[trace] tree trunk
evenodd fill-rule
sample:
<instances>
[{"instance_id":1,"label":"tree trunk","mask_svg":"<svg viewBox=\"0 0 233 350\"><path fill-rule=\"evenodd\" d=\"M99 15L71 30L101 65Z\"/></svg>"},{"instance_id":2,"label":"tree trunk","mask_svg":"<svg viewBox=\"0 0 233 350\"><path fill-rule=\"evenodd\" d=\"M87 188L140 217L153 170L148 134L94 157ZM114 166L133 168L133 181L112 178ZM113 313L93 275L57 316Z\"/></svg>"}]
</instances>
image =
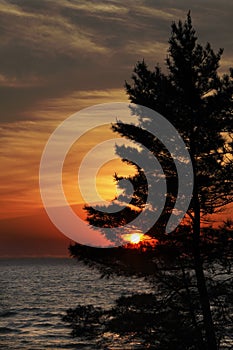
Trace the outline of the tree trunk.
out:
<instances>
[{"instance_id":1,"label":"tree trunk","mask_svg":"<svg viewBox=\"0 0 233 350\"><path fill-rule=\"evenodd\" d=\"M193 200L194 202L194 222L193 227L194 241L193 239L194 245L194 258L195 270L197 282L197 286L199 294L200 299L200 303L202 310L204 327L205 331L207 347L208 350L218 350L215 332L212 316L210 308L210 303L203 268L203 264L200 251L200 207L198 195L197 190L195 183L194 184Z\"/></svg>"},{"instance_id":2,"label":"tree trunk","mask_svg":"<svg viewBox=\"0 0 233 350\"><path fill-rule=\"evenodd\" d=\"M187 297L187 302L189 306L189 310L192 321L195 331L197 343L197 349L200 350L205 350L206 348L204 342L202 333L197 323L194 306L193 305L189 287L185 274L185 270L183 265L182 260L180 260L181 268L182 272L183 282L185 286Z\"/></svg>"}]
</instances>

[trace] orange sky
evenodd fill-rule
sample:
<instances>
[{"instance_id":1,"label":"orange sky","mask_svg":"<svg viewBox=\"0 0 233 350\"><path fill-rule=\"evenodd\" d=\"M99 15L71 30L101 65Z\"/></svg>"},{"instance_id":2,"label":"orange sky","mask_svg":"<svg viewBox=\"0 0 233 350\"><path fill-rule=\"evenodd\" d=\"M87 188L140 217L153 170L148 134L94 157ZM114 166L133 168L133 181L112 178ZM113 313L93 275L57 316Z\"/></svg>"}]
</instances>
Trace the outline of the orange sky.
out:
<instances>
[{"instance_id":1,"label":"orange sky","mask_svg":"<svg viewBox=\"0 0 233 350\"><path fill-rule=\"evenodd\" d=\"M0 175L1 179L1 194L0 203L1 207L0 220L1 243L0 256L19 255L59 255L68 255L67 248L71 241L61 234L50 221L43 207L39 187L39 168L41 156L45 145L50 135L61 122L65 111L59 112L59 103L69 104L65 97L61 100L56 100L51 102L57 104L55 116L53 110L46 111L46 118L39 121L23 121L3 125L6 130L2 139L2 149L4 166ZM82 218L86 217L83 207L85 203L81 195L77 182L77 174L80 163L87 152L97 144L107 139L118 137L110 130L110 126L97 128L85 134L71 148L64 162L63 175L63 185L67 200L77 214ZM114 160L101 167L97 179L98 192L106 200L112 200L118 192L112 177L115 171L120 175L126 175L133 172L127 166L123 166L122 161ZM111 100L123 100L122 91L112 91ZM90 101L91 106L97 103L95 96ZM41 111L37 110L31 113L45 114L45 110ZM44 102L44 110L48 106ZM99 102L105 100L100 98Z\"/></svg>"},{"instance_id":2,"label":"orange sky","mask_svg":"<svg viewBox=\"0 0 233 350\"><path fill-rule=\"evenodd\" d=\"M43 208L40 195L38 174L41 155L46 142L53 131L67 117L81 109L99 103L128 100L123 88L125 78L129 80L134 64L143 58L152 66L158 62L163 66L171 22L185 17L188 10L181 0L173 3L167 0L160 3L141 0L137 2L109 2L103 1L87 3L79 1L57 0L56 7L48 0L38 6L32 1L15 4L4 1L0 2L0 19L2 24L0 48L1 59L0 76L0 96L1 100L0 121L0 158L1 162L0 183L0 256L24 256L47 255L62 256L67 254L67 247L70 241L52 225ZM221 69L223 73L232 63L233 52L232 43L232 3L224 4L213 0L210 6L198 0L191 7L194 24L197 28L202 42L210 41L217 50L220 46L225 48ZM83 203L77 187L77 168L80 161L87 151L97 143L107 138L111 131L98 129L91 132L81 139L69 152L64 167L63 186L70 204L76 206L81 216ZM119 162L110 162L100 170L97 182L100 194L107 200L113 198L116 192L112 176L115 171L123 175L133 170L122 167ZM111 133L111 137L118 136Z\"/></svg>"}]
</instances>

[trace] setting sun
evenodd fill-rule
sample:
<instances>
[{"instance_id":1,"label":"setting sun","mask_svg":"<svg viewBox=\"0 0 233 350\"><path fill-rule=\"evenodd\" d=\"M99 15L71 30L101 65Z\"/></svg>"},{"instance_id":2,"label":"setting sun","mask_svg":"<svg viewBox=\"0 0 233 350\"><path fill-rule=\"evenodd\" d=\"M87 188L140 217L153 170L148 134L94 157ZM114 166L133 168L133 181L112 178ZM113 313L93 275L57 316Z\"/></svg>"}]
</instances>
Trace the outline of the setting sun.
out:
<instances>
[{"instance_id":1,"label":"setting sun","mask_svg":"<svg viewBox=\"0 0 233 350\"><path fill-rule=\"evenodd\" d=\"M137 244L144 239L143 238L144 235L140 233L131 233L133 234L128 234L124 235L124 240L127 241L132 244Z\"/></svg>"},{"instance_id":2,"label":"setting sun","mask_svg":"<svg viewBox=\"0 0 233 350\"><path fill-rule=\"evenodd\" d=\"M134 233L133 235L132 233L130 239L131 243L135 243L136 244L140 242L141 238L143 235L142 234Z\"/></svg>"}]
</instances>

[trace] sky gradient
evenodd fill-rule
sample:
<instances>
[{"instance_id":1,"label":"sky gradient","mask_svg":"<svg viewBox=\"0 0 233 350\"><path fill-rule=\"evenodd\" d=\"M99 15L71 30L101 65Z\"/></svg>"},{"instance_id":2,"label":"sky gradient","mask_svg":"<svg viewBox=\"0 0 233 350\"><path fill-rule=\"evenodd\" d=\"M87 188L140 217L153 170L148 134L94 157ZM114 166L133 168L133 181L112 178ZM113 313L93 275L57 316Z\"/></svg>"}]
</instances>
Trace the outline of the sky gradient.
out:
<instances>
[{"instance_id":1,"label":"sky gradient","mask_svg":"<svg viewBox=\"0 0 233 350\"><path fill-rule=\"evenodd\" d=\"M122 1L36 0L6 1L0 0L0 55L1 59L0 72L0 91L1 107L0 112L1 158L0 191L1 210L0 215L0 256L49 255L66 255L69 241L53 227L46 215L42 206L38 182L39 163L44 146L52 131L67 117L81 109L98 103L128 100L123 88L125 80L129 80L135 63L144 58L151 68L158 63L164 68L164 60L166 56L171 23L180 19L184 20L189 8L191 13L200 43L205 44L208 40L215 50L225 48L219 73L224 73L233 63L233 49L232 40L233 24L232 20L233 4L230 0L217 1L213 0L202 1L168 0ZM94 137L86 135L79 145L68 165L64 177L64 187L72 205L77 205L79 213L83 204L78 194L69 186L75 182L74 173L69 174L72 164L83 156L88 149L107 136L108 131L98 130ZM109 164L101 170L105 197L109 199L113 190L110 171L115 165Z\"/></svg>"}]
</instances>

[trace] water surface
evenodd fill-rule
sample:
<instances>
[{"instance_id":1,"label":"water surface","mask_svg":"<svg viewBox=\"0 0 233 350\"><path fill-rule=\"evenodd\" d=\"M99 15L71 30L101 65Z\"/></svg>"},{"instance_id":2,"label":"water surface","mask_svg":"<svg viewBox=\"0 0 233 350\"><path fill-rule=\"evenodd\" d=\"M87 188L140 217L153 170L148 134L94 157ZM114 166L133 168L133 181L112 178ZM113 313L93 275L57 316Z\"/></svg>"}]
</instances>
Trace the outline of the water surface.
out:
<instances>
[{"instance_id":1,"label":"water surface","mask_svg":"<svg viewBox=\"0 0 233 350\"><path fill-rule=\"evenodd\" d=\"M65 313L68 308L73 308L78 304L91 304L108 308L112 306L116 298L122 294L130 294L134 291L149 291L149 286L142 280L120 278L107 280L101 279L96 270L92 270L76 262L75 260L66 258L29 258L25 259L0 259L0 281L1 285L0 296L0 349L9 350L15 350L72 349L70 350L78 349L93 350L93 344L90 344L87 339L72 339L70 336L70 329L62 322L61 318Z\"/></svg>"}]
</instances>

